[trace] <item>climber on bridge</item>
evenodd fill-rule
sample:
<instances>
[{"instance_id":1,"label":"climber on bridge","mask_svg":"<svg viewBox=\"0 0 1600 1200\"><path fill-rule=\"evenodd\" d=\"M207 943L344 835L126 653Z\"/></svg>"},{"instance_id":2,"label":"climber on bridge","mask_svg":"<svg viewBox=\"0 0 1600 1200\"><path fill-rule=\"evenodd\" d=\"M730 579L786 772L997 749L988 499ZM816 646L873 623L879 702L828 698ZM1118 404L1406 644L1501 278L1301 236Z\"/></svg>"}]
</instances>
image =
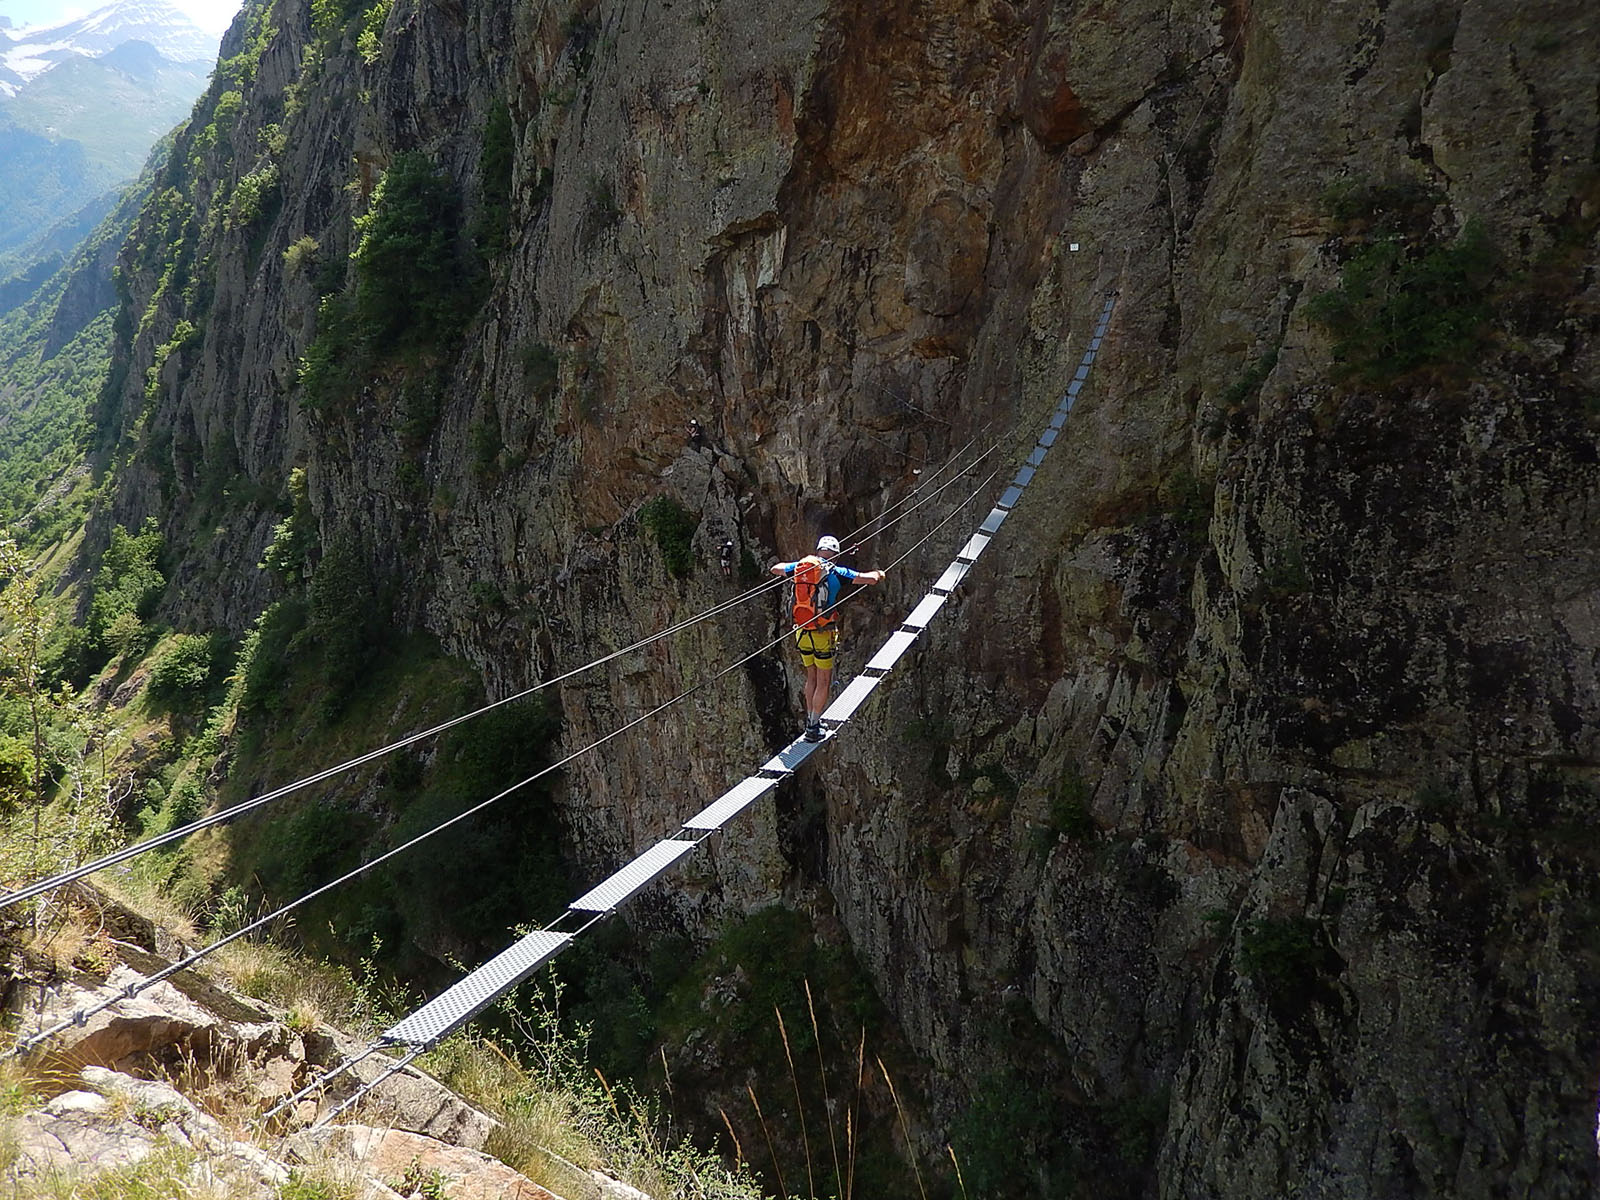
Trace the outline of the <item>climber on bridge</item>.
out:
<instances>
[{"instance_id":1,"label":"climber on bridge","mask_svg":"<svg viewBox=\"0 0 1600 1200\"><path fill-rule=\"evenodd\" d=\"M821 714L828 701L834 658L838 645L834 611L844 580L875 585L886 576L883 570L861 572L835 563L841 549L839 540L826 534L817 543L817 553L797 561L774 564L771 574L792 576L795 581L793 616L795 637L805 670L804 699L806 721L803 735L806 741L817 742L822 740Z\"/></svg>"}]
</instances>

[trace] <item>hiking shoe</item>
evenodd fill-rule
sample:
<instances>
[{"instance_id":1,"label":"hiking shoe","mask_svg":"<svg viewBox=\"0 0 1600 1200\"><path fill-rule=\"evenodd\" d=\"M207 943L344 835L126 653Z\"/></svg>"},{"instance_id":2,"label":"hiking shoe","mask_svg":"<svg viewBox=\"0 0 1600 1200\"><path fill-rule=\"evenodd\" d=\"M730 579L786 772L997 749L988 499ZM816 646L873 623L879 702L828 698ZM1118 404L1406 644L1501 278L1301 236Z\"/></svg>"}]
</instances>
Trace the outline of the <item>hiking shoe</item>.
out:
<instances>
[{"instance_id":1,"label":"hiking shoe","mask_svg":"<svg viewBox=\"0 0 1600 1200\"><path fill-rule=\"evenodd\" d=\"M803 738L808 742L821 742L824 737L822 726L818 723L808 723L805 728L803 734Z\"/></svg>"}]
</instances>

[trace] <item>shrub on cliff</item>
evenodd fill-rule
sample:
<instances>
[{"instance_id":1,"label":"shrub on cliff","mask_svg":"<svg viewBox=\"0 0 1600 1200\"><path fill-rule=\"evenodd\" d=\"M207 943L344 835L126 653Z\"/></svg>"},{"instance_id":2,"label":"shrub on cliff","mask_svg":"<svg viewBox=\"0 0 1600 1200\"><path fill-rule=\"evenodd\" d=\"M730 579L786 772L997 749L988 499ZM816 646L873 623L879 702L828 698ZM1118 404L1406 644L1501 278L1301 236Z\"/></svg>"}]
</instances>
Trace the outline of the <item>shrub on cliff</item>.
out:
<instances>
[{"instance_id":1,"label":"shrub on cliff","mask_svg":"<svg viewBox=\"0 0 1600 1200\"><path fill-rule=\"evenodd\" d=\"M1467 363L1480 356L1484 343L1483 333L1494 312L1488 293L1498 260L1485 230L1470 222L1452 242L1417 247L1397 233L1381 234L1346 261L1339 286L1312 299L1308 311L1334 334L1333 355L1346 374L1367 383L1385 383L1426 365Z\"/></svg>"},{"instance_id":2,"label":"shrub on cliff","mask_svg":"<svg viewBox=\"0 0 1600 1200\"><path fill-rule=\"evenodd\" d=\"M521 362L524 383L535 396L542 401L550 399L557 389L559 382L560 359L554 350L542 342L530 341L523 345L521 352Z\"/></svg>"},{"instance_id":3,"label":"shrub on cliff","mask_svg":"<svg viewBox=\"0 0 1600 1200\"><path fill-rule=\"evenodd\" d=\"M325 297L318 306L317 334L299 363L298 380L302 387L301 404L312 411L325 409L354 391L357 380L367 365L367 355L353 318L350 301L345 295L336 293Z\"/></svg>"},{"instance_id":4,"label":"shrub on cliff","mask_svg":"<svg viewBox=\"0 0 1600 1200\"><path fill-rule=\"evenodd\" d=\"M373 576L357 545L343 538L329 547L310 582L308 601L309 620L304 636L321 650L324 688L323 714L329 720L338 717L366 677L374 656L390 635L387 605Z\"/></svg>"},{"instance_id":5,"label":"shrub on cliff","mask_svg":"<svg viewBox=\"0 0 1600 1200\"><path fill-rule=\"evenodd\" d=\"M308 482L303 468L297 467L291 470L287 483L287 493L291 508L289 515L275 526L272 540L265 552L259 566L276 574L290 587L298 587L304 578L318 539L316 520L310 506Z\"/></svg>"},{"instance_id":6,"label":"shrub on cliff","mask_svg":"<svg viewBox=\"0 0 1600 1200\"><path fill-rule=\"evenodd\" d=\"M151 671L148 693L151 699L159 704L176 709L192 709L200 704L226 671L230 663L226 637L219 634L207 635L181 635Z\"/></svg>"},{"instance_id":7,"label":"shrub on cliff","mask_svg":"<svg viewBox=\"0 0 1600 1200\"><path fill-rule=\"evenodd\" d=\"M698 523L697 519L672 497L658 496L643 505L638 514L640 524L651 534L662 554L669 574L677 578L688 577L693 567L691 540Z\"/></svg>"},{"instance_id":8,"label":"shrub on cliff","mask_svg":"<svg viewBox=\"0 0 1600 1200\"><path fill-rule=\"evenodd\" d=\"M515 146L515 135L509 110L503 101L491 107L484 126L479 163L481 198L481 209L474 227L474 240L481 252L492 258L505 249L509 225Z\"/></svg>"},{"instance_id":9,"label":"shrub on cliff","mask_svg":"<svg viewBox=\"0 0 1600 1200\"><path fill-rule=\"evenodd\" d=\"M479 259L461 235L461 204L454 182L422 154L410 152L398 155L374 191L370 210L356 221L357 244L348 261L354 268L354 288L326 295L318 307L316 335L299 364L302 404L309 410L324 410L353 393L377 360L414 356L443 348L461 331L477 304L481 274ZM318 286L336 286L331 272Z\"/></svg>"},{"instance_id":10,"label":"shrub on cliff","mask_svg":"<svg viewBox=\"0 0 1600 1200\"><path fill-rule=\"evenodd\" d=\"M1264 918L1253 922L1241 935L1238 963L1240 973L1256 983L1275 1007L1286 1011L1304 1006L1320 992L1324 985L1324 977L1337 974L1340 963L1319 923L1302 915L1282 919Z\"/></svg>"},{"instance_id":11,"label":"shrub on cliff","mask_svg":"<svg viewBox=\"0 0 1600 1200\"><path fill-rule=\"evenodd\" d=\"M109 632L121 617L130 614L141 620L148 618L165 589L166 580L156 564L164 543L155 518L149 516L136 535L121 526L115 527L94 577L88 624L88 645L89 671L95 670L110 657Z\"/></svg>"},{"instance_id":12,"label":"shrub on cliff","mask_svg":"<svg viewBox=\"0 0 1600 1200\"><path fill-rule=\"evenodd\" d=\"M436 345L458 332L470 313L475 290L476 267L460 250L461 203L453 181L421 153L409 152L398 155L374 191L371 209L356 222L357 245L352 257L357 273L355 313L361 332L379 350L392 350L402 343Z\"/></svg>"}]
</instances>

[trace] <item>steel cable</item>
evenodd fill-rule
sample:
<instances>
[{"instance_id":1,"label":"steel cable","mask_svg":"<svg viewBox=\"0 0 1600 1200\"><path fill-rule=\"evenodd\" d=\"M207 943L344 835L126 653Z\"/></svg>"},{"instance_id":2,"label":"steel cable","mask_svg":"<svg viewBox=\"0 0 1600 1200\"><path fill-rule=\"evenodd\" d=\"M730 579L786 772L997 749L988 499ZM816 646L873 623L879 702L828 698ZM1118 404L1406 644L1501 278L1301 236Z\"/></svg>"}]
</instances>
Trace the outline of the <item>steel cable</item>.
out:
<instances>
[{"instance_id":1,"label":"steel cable","mask_svg":"<svg viewBox=\"0 0 1600 1200\"><path fill-rule=\"evenodd\" d=\"M267 926L291 912L491 806L507 796L550 775L719 680L788 639L792 629L621 726L485 800L292 901L150 975L123 988L117 995L74 1013L36 1034L20 1039L6 1052L5 1058L25 1054L39 1044L126 999L132 999L147 988L191 966L225 946ZM919 540L889 564L891 568L921 547L965 508L999 473L997 468ZM822 611L821 615L833 612L859 594L852 592Z\"/></svg>"},{"instance_id":2,"label":"steel cable","mask_svg":"<svg viewBox=\"0 0 1600 1200\"><path fill-rule=\"evenodd\" d=\"M267 804L459 726L490 711L515 702L639 650L701 622L723 614L768 591L785 585L782 578L763 582L734 597L624 647L486 705L233 806L0 896L0 910L183 839L206 828L229 822ZM854 538L879 521L876 531L850 544L855 551L939 495L962 476L956 475L892 520L883 523L883 514L850 532L846 540ZM973 444L974 439L886 513L909 500ZM965 474L995 450L998 443L993 443L961 471Z\"/></svg>"}]
</instances>

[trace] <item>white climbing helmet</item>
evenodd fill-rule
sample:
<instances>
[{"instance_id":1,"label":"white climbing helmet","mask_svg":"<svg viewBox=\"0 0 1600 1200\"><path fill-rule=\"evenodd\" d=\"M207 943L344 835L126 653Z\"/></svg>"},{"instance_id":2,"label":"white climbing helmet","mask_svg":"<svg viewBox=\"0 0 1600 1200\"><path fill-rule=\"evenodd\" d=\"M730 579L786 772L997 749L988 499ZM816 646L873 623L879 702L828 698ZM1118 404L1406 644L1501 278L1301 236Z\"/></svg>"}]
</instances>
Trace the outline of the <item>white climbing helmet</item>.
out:
<instances>
[{"instance_id":1,"label":"white climbing helmet","mask_svg":"<svg viewBox=\"0 0 1600 1200\"><path fill-rule=\"evenodd\" d=\"M816 548L820 552L836 553L840 552L841 547L838 539L830 535L825 535L820 538Z\"/></svg>"}]
</instances>

